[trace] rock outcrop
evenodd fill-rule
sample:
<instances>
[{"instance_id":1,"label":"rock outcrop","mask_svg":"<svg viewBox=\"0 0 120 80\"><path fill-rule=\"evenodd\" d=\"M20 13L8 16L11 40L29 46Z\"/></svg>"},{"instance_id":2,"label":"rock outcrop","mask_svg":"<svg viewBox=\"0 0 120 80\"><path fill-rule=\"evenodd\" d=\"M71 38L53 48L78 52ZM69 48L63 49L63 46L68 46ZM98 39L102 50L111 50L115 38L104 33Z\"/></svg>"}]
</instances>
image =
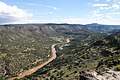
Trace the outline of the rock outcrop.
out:
<instances>
[{"instance_id":1,"label":"rock outcrop","mask_svg":"<svg viewBox=\"0 0 120 80\"><path fill-rule=\"evenodd\" d=\"M87 72L82 72L80 76L80 80L120 80L120 71L116 71L110 70L108 71L107 71L101 74L96 73L98 72L92 71L89 72L85 71Z\"/></svg>"}]
</instances>

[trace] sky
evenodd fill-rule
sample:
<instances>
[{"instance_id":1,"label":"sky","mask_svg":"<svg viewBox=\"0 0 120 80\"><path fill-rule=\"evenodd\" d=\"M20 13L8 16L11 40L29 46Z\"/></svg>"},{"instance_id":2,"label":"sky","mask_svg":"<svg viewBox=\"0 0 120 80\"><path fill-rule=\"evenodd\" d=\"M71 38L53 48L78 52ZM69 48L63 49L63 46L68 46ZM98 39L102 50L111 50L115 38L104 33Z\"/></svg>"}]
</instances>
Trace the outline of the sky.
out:
<instances>
[{"instance_id":1,"label":"sky","mask_svg":"<svg viewBox=\"0 0 120 80\"><path fill-rule=\"evenodd\" d=\"M0 0L0 24L13 24L35 23L61 23L78 24L87 24L94 23L103 24L116 25L120 25L120 0Z\"/></svg>"}]
</instances>

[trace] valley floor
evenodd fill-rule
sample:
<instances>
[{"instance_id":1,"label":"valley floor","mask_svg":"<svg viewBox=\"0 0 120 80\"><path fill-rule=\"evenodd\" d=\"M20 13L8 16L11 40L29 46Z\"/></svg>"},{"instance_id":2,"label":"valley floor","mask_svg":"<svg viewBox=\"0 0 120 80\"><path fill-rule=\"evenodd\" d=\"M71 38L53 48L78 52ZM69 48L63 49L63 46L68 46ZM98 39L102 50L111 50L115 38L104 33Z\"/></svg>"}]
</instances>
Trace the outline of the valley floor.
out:
<instances>
[{"instance_id":1,"label":"valley floor","mask_svg":"<svg viewBox=\"0 0 120 80\"><path fill-rule=\"evenodd\" d=\"M22 78L26 76L30 75L35 72L39 69L43 67L51 62L55 59L56 59L57 55L56 56L56 51L55 46L61 43L57 43L55 44L54 44L51 46L52 50L52 57L42 64L33 68L23 72L16 77L10 78L9 80L21 79ZM68 39L66 39L66 43L69 43L71 41ZM63 45L62 44L62 46L63 46Z\"/></svg>"}]
</instances>

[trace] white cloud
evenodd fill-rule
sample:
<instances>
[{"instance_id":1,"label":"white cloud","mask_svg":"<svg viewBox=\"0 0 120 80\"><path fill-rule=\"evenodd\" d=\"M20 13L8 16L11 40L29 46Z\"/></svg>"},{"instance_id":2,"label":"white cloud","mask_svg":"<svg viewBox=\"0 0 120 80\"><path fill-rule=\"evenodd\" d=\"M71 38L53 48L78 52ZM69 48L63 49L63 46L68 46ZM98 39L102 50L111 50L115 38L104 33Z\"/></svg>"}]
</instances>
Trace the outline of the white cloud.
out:
<instances>
[{"instance_id":1,"label":"white cloud","mask_svg":"<svg viewBox=\"0 0 120 80\"><path fill-rule=\"evenodd\" d=\"M103 14L101 14L99 9L96 9L96 10L89 12L91 13L87 16L90 18L103 18Z\"/></svg>"},{"instance_id":2,"label":"white cloud","mask_svg":"<svg viewBox=\"0 0 120 80\"><path fill-rule=\"evenodd\" d=\"M110 19L114 18L108 14L107 13L104 17L105 18Z\"/></svg>"},{"instance_id":3,"label":"white cloud","mask_svg":"<svg viewBox=\"0 0 120 80\"><path fill-rule=\"evenodd\" d=\"M16 21L24 20L33 15L28 13L24 10L22 9L21 9L16 6L12 6L5 4L7 3L1 2L0 3L0 23L4 23Z\"/></svg>"},{"instance_id":4,"label":"white cloud","mask_svg":"<svg viewBox=\"0 0 120 80\"><path fill-rule=\"evenodd\" d=\"M100 0L94 0L98 2Z\"/></svg>"},{"instance_id":5,"label":"white cloud","mask_svg":"<svg viewBox=\"0 0 120 80\"><path fill-rule=\"evenodd\" d=\"M104 7L109 5L107 4L94 4L91 6L96 7Z\"/></svg>"},{"instance_id":6,"label":"white cloud","mask_svg":"<svg viewBox=\"0 0 120 80\"><path fill-rule=\"evenodd\" d=\"M107 14L114 15L120 15L120 12L112 12L110 13Z\"/></svg>"},{"instance_id":7,"label":"white cloud","mask_svg":"<svg viewBox=\"0 0 120 80\"><path fill-rule=\"evenodd\" d=\"M99 7L100 10L108 10L112 8L111 6L107 7Z\"/></svg>"},{"instance_id":8,"label":"white cloud","mask_svg":"<svg viewBox=\"0 0 120 80\"><path fill-rule=\"evenodd\" d=\"M115 2L120 2L120 0L112 0Z\"/></svg>"},{"instance_id":9,"label":"white cloud","mask_svg":"<svg viewBox=\"0 0 120 80\"><path fill-rule=\"evenodd\" d=\"M120 7L118 4L114 4L113 3L112 8L117 9L119 9Z\"/></svg>"},{"instance_id":10,"label":"white cloud","mask_svg":"<svg viewBox=\"0 0 120 80\"><path fill-rule=\"evenodd\" d=\"M52 15L53 13L54 12L50 12L48 13Z\"/></svg>"},{"instance_id":11,"label":"white cloud","mask_svg":"<svg viewBox=\"0 0 120 80\"><path fill-rule=\"evenodd\" d=\"M103 14L95 13L92 15L96 17L101 17L102 19Z\"/></svg>"},{"instance_id":12,"label":"white cloud","mask_svg":"<svg viewBox=\"0 0 120 80\"><path fill-rule=\"evenodd\" d=\"M39 6L49 8L55 10L60 10L62 9L52 6L45 5L33 3L25 3L26 5L35 6Z\"/></svg>"},{"instance_id":13,"label":"white cloud","mask_svg":"<svg viewBox=\"0 0 120 80\"><path fill-rule=\"evenodd\" d=\"M54 7L52 8L55 10L62 10L60 8Z\"/></svg>"},{"instance_id":14,"label":"white cloud","mask_svg":"<svg viewBox=\"0 0 120 80\"><path fill-rule=\"evenodd\" d=\"M110 2L112 0L106 0L106 2Z\"/></svg>"},{"instance_id":15,"label":"white cloud","mask_svg":"<svg viewBox=\"0 0 120 80\"><path fill-rule=\"evenodd\" d=\"M46 7L56 10L60 10L62 9L52 6L43 6Z\"/></svg>"},{"instance_id":16,"label":"white cloud","mask_svg":"<svg viewBox=\"0 0 120 80\"><path fill-rule=\"evenodd\" d=\"M106 14L102 13L101 12L98 8L97 10L93 11L92 10L88 16L90 18L103 19L112 19L113 18L112 15L111 15L107 13Z\"/></svg>"},{"instance_id":17,"label":"white cloud","mask_svg":"<svg viewBox=\"0 0 120 80\"><path fill-rule=\"evenodd\" d=\"M106 0L106 2L120 2L120 0Z\"/></svg>"},{"instance_id":18,"label":"white cloud","mask_svg":"<svg viewBox=\"0 0 120 80\"><path fill-rule=\"evenodd\" d=\"M105 2L101 4L101 2L97 2L97 4L91 3L92 5L90 6L95 7L94 9L96 10L92 10L88 15L89 19L90 17L93 22L94 20L92 19L94 19L98 20L94 22L96 22L106 24L106 23L109 24L113 24L120 25L119 21L120 22L119 16L120 18L120 10L119 12L120 6L120 0L105 0Z\"/></svg>"}]
</instances>

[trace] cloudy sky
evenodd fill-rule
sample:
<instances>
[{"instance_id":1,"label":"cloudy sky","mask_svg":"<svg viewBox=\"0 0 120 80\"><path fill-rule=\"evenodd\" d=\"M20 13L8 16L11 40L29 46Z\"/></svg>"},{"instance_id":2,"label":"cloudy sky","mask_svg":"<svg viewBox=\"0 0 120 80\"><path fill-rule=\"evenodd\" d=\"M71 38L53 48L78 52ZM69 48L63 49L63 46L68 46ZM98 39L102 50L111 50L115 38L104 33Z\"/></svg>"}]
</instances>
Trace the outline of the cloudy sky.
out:
<instances>
[{"instance_id":1,"label":"cloudy sky","mask_svg":"<svg viewBox=\"0 0 120 80\"><path fill-rule=\"evenodd\" d=\"M7 24L14 23L63 23L80 24L85 24L96 23L103 24L120 25L120 0L0 0L0 24L2 24L9 23Z\"/></svg>"}]
</instances>

